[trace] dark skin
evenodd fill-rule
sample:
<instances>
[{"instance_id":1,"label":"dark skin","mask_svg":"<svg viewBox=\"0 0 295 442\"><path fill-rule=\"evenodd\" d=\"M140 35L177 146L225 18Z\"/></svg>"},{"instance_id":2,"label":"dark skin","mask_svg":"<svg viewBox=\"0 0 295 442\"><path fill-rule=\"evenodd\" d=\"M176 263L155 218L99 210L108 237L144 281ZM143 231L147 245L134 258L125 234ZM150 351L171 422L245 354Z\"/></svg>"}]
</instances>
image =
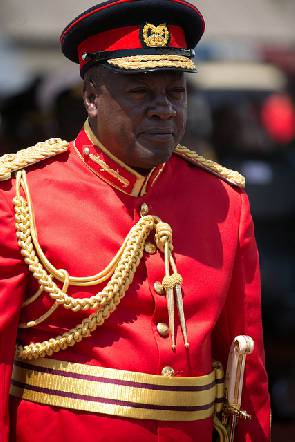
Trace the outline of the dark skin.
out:
<instances>
[{"instance_id":1,"label":"dark skin","mask_svg":"<svg viewBox=\"0 0 295 442\"><path fill-rule=\"evenodd\" d=\"M168 160L184 134L186 121L187 103L186 81L182 72L170 71L163 71L133 74L120 73L107 69L96 67L86 76L83 97L92 130L101 143L119 159L131 167L145 174L154 167Z\"/></svg>"}]
</instances>

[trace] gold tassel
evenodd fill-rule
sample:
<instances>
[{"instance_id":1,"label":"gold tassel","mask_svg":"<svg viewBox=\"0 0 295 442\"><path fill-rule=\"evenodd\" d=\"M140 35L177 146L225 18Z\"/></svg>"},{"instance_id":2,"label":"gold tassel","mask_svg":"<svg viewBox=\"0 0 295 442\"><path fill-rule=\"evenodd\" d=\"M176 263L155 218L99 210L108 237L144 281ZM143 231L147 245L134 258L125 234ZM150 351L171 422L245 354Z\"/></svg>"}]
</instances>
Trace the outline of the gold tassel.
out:
<instances>
[{"instance_id":1,"label":"gold tassel","mask_svg":"<svg viewBox=\"0 0 295 442\"><path fill-rule=\"evenodd\" d=\"M185 346L188 349L189 345L187 334L187 330L184 312L182 292L181 288L182 282L182 276L177 271L176 265L172 255L173 246L172 245L172 230L169 224L159 221L156 226L156 233L155 237L157 246L164 254L165 264L165 276L163 279L162 284L166 292L167 306L169 321L169 326L172 344L172 349L176 350L175 327L175 308L174 291L175 293L176 302ZM170 266L173 272L170 276Z\"/></svg>"},{"instance_id":2,"label":"gold tassel","mask_svg":"<svg viewBox=\"0 0 295 442\"><path fill-rule=\"evenodd\" d=\"M169 323L169 327L171 336L172 348L174 350L176 349L175 332L175 320L174 301L174 297L173 288L168 288L166 289L167 303L168 311Z\"/></svg>"},{"instance_id":3,"label":"gold tassel","mask_svg":"<svg viewBox=\"0 0 295 442\"><path fill-rule=\"evenodd\" d=\"M229 439L228 434L225 427L220 421L216 415L214 415L214 427L219 437L219 441L222 442L229 442Z\"/></svg>"},{"instance_id":4,"label":"gold tassel","mask_svg":"<svg viewBox=\"0 0 295 442\"><path fill-rule=\"evenodd\" d=\"M178 311L182 333L184 339L185 347L189 349L189 344L187 334L187 330L184 311L183 302L182 292L181 288L182 278L179 273L174 273L171 275L165 275L162 284L166 292L167 301L167 305L169 320L169 325L172 343L172 349L175 350L176 349L175 330L175 321L174 292L175 292L176 303Z\"/></svg>"},{"instance_id":5,"label":"gold tassel","mask_svg":"<svg viewBox=\"0 0 295 442\"><path fill-rule=\"evenodd\" d=\"M176 302L177 304L180 322L183 336L186 349L187 348L189 348L189 344L187 334L187 330L184 312L183 304L183 300L181 286L180 284L176 284L175 287Z\"/></svg>"}]
</instances>

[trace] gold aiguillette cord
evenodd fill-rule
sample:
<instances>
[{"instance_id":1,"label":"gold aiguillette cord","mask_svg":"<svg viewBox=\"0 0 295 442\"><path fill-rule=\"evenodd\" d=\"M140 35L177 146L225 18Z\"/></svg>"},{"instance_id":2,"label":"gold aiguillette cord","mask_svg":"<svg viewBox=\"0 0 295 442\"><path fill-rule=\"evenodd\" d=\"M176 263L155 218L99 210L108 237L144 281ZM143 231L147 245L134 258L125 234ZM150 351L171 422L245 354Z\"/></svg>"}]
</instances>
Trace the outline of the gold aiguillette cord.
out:
<instances>
[{"instance_id":1,"label":"gold aiguillette cord","mask_svg":"<svg viewBox=\"0 0 295 442\"><path fill-rule=\"evenodd\" d=\"M156 242L159 249L164 252L165 258L165 275L162 282L163 287L165 290L166 294L170 333L171 335L172 349L176 350L175 327L175 299L178 312L180 323L186 349L189 346L185 316L184 311L182 291L181 287L183 281L182 277L177 271L176 265L172 255L172 231L170 226L165 223L159 222L156 227L157 232L156 235ZM170 266L172 269L173 274L170 274Z\"/></svg>"}]
</instances>

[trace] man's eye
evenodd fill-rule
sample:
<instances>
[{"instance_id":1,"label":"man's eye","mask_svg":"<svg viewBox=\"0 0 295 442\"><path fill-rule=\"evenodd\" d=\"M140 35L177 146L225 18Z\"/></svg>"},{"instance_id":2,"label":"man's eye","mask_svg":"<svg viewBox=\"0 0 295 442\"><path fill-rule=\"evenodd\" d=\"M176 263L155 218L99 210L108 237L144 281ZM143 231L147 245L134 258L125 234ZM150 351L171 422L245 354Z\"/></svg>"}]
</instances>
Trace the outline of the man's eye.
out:
<instances>
[{"instance_id":1,"label":"man's eye","mask_svg":"<svg viewBox=\"0 0 295 442\"><path fill-rule=\"evenodd\" d=\"M130 93L128 94L135 95L143 95L147 93L148 92L146 88L135 88L137 89L132 89L128 91Z\"/></svg>"},{"instance_id":2,"label":"man's eye","mask_svg":"<svg viewBox=\"0 0 295 442\"><path fill-rule=\"evenodd\" d=\"M177 88L170 89L169 92L171 96L179 97L180 98L184 96L182 95L184 95L186 91L185 88L181 87L177 87Z\"/></svg>"}]
</instances>

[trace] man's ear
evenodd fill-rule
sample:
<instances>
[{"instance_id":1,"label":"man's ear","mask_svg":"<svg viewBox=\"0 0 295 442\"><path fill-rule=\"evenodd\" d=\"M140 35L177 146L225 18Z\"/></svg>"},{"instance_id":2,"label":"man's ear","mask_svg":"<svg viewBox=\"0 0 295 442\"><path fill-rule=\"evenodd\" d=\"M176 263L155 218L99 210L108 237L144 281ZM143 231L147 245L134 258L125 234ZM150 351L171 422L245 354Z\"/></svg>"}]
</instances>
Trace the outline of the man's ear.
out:
<instances>
[{"instance_id":1,"label":"man's ear","mask_svg":"<svg viewBox=\"0 0 295 442\"><path fill-rule=\"evenodd\" d=\"M87 112L89 118L92 119L97 117L97 101L98 93L91 80L85 79L84 83L83 96L84 105Z\"/></svg>"}]
</instances>

